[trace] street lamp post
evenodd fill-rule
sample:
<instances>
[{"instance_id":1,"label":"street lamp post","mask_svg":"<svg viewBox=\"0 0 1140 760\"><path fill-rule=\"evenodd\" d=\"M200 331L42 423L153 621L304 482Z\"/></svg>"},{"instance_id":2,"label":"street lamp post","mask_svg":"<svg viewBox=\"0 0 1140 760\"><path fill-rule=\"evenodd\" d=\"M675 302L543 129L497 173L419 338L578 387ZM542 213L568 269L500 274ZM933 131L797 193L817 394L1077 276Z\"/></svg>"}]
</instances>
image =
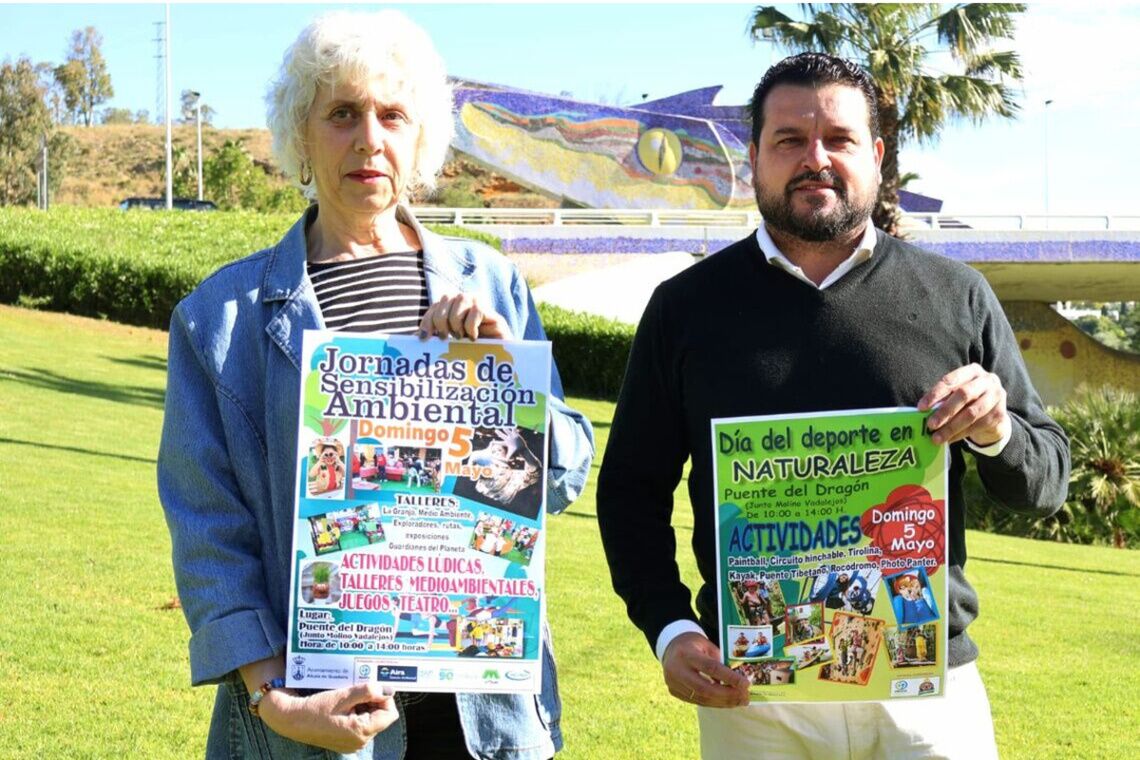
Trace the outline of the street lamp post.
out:
<instances>
[{"instance_id":1,"label":"street lamp post","mask_svg":"<svg viewBox=\"0 0 1140 760\"><path fill-rule=\"evenodd\" d=\"M202 147L201 116L201 94L196 91L190 91L195 100L196 129L197 135L197 199L202 202L203 199Z\"/></svg>"},{"instance_id":2,"label":"street lamp post","mask_svg":"<svg viewBox=\"0 0 1140 760\"><path fill-rule=\"evenodd\" d=\"M165 8L164 45L165 89L165 126L166 130L165 151L165 208L170 211L173 207L173 184L172 137L172 87L170 2L167 2Z\"/></svg>"},{"instance_id":3,"label":"street lamp post","mask_svg":"<svg viewBox=\"0 0 1140 760\"><path fill-rule=\"evenodd\" d=\"M45 211L50 209L50 203L48 153L48 145L47 134L43 133L41 140L41 159L42 169L41 173L42 193L42 204L41 208Z\"/></svg>"},{"instance_id":4,"label":"street lamp post","mask_svg":"<svg viewBox=\"0 0 1140 760\"><path fill-rule=\"evenodd\" d=\"M1049 180L1049 107L1053 102L1052 98L1044 100L1044 181L1043 185L1044 195L1045 227L1049 228L1050 203Z\"/></svg>"}]
</instances>

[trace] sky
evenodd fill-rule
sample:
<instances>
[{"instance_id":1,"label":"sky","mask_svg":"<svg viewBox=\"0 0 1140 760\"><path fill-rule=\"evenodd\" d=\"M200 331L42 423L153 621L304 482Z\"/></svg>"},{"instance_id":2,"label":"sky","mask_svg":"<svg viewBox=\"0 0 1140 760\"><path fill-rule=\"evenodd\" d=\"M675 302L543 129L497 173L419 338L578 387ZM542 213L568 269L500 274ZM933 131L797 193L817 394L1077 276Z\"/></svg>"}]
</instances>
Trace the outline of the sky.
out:
<instances>
[{"instance_id":1,"label":"sky","mask_svg":"<svg viewBox=\"0 0 1140 760\"><path fill-rule=\"evenodd\" d=\"M909 188L944 200L944 212L955 214L1091 214L1140 217L1140 204L1133 181L1140 173L1140 158L1129 137L1140 133L1140 5L1030 4L1008 46L1020 53L1026 76L1018 91L1022 109L1018 120L952 124L934 144L903 147L900 168L921 175ZM744 104L766 68L787 53L768 43L753 43L745 32L753 4L635 3L393 4L426 29L455 76L588 100L627 105L709 85L722 84L718 105ZM264 95L287 47L313 16L338 7L373 8L381 5L176 3L171 5L171 54L175 111L183 88L201 91L203 102L215 109L218 127L264 127ZM158 26L166 12L163 4L0 4L0 59L63 62L71 31L93 25L100 33L116 96L104 105L156 113ZM946 57L934 57L935 68L948 68Z\"/></svg>"}]
</instances>

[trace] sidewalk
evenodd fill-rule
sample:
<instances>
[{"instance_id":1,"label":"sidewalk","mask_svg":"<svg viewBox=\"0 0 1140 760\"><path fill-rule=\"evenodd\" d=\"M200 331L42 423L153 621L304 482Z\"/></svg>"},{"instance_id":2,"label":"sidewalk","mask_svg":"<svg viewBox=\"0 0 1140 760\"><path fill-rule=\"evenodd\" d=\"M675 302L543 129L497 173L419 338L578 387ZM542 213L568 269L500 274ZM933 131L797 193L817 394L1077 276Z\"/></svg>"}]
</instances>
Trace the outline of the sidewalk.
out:
<instances>
[{"instance_id":1,"label":"sidewalk","mask_svg":"<svg viewBox=\"0 0 1140 760\"><path fill-rule=\"evenodd\" d=\"M534 300L575 311L591 313L633 324L638 322L653 291L659 283L684 270L698 259L685 251L642 256L632 261L601 269L596 269L556 280L533 289Z\"/></svg>"}]
</instances>

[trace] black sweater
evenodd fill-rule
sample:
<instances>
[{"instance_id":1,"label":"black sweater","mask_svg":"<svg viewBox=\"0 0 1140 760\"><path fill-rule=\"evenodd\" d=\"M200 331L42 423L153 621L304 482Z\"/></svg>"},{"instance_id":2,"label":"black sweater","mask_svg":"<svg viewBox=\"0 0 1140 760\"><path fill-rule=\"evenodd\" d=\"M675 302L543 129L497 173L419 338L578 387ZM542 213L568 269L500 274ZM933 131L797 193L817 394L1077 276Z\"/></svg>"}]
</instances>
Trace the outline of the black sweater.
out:
<instances>
[{"instance_id":1,"label":"black sweater","mask_svg":"<svg viewBox=\"0 0 1140 760\"><path fill-rule=\"evenodd\" d=\"M657 287L637 329L599 478L596 510L615 589L626 603L629 616L654 646L663 627L678 619L694 619L690 591L681 583L675 559L676 542L671 523L674 491L687 458L693 460L687 487L694 512L693 548L704 584L696 597L700 624L713 641L717 641L715 534L710 427L712 418L914 405L947 371L975 362L1001 377L1013 423L1012 439L998 457L977 456L978 468L989 494L1011 509L1051 514L1065 499L1069 467L1068 442L1061 428L1046 415L1024 367L1016 340L999 304L982 276L963 264L917 249L879 231L874 256L822 292L767 263L753 235L711 256ZM963 574L966 558L962 485L964 444L952 445L949 484L949 665L964 664L978 655L965 630L978 613L977 596Z\"/></svg>"}]
</instances>

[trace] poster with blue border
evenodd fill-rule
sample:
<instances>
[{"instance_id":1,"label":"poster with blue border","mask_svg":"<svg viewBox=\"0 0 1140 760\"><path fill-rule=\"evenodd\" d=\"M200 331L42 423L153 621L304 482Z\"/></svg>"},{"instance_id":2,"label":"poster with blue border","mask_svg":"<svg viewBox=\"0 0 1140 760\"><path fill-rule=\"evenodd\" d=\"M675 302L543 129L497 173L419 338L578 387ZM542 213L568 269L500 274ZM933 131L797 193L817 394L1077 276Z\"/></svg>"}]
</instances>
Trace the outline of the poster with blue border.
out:
<instances>
[{"instance_id":1,"label":"poster with blue border","mask_svg":"<svg viewBox=\"0 0 1140 760\"><path fill-rule=\"evenodd\" d=\"M712 420L716 521L718 621L723 663L748 677L753 702L849 702L938 697L944 693L947 650L947 446L933 444L926 430L926 414L909 407Z\"/></svg>"},{"instance_id":2,"label":"poster with blue border","mask_svg":"<svg viewBox=\"0 0 1140 760\"><path fill-rule=\"evenodd\" d=\"M547 410L551 361L548 341L449 341L408 336L306 331L303 342L287 676L289 687L333 688L374 680L403 690L539 693L544 599Z\"/></svg>"}]
</instances>

